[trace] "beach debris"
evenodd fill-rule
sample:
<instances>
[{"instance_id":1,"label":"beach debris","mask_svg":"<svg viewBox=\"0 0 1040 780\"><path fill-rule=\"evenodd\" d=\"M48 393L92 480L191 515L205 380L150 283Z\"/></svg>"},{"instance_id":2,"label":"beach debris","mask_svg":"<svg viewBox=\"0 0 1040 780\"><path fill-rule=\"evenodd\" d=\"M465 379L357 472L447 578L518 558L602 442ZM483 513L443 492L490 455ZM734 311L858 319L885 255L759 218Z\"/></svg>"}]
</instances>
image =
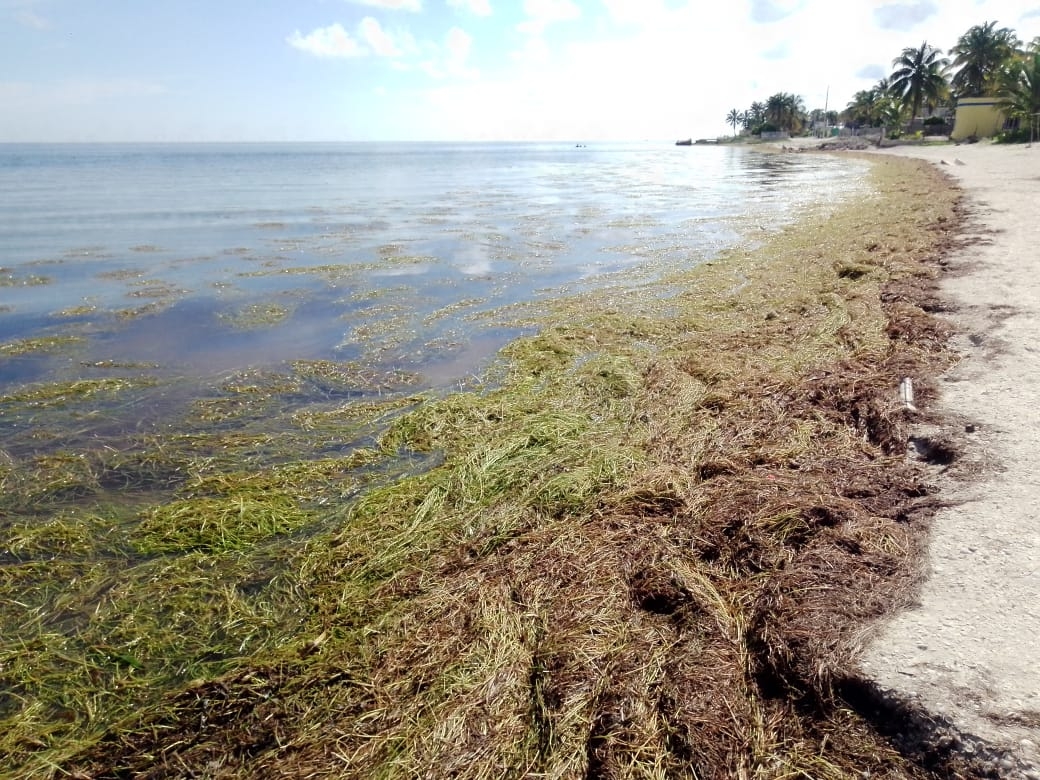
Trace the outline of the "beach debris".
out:
<instances>
[{"instance_id":1,"label":"beach debris","mask_svg":"<svg viewBox=\"0 0 1040 780\"><path fill-rule=\"evenodd\" d=\"M967 163L964 163L961 159L957 158L955 158L954 163L957 165L964 165Z\"/></svg>"},{"instance_id":2,"label":"beach debris","mask_svg":"<svg viewBox=\"0 0 1040 780\"><path fill-rule=\"evenodd\" d=\"M900 396L905 408L909 411L916 412L917 410L914 404L914 395L912 379L908 377L904 377L900 384Z\"/></svg>"}]
</instances>

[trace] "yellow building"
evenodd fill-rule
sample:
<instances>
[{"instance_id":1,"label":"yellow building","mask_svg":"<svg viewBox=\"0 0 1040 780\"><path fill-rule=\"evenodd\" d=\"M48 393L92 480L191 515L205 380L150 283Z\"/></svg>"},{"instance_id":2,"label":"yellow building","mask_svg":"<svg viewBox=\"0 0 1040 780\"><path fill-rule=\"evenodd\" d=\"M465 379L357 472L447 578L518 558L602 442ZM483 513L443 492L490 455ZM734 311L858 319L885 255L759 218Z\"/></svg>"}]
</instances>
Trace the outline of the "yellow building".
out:
<instances>
[{"instance_id":1,"label":"yellow building","mask_svg":"<svg viewBox=\"0 0 1040 780\"><path fill-rule=\"evenodd\" d=\"M1004 125L1004 117L997 105L997 99L993 97L974 97L970 98L960 98L957 103L954 127L950 138L957 141L973 136L980 138L992 137L1002 130Z\"/></svg>"}]
</instances>

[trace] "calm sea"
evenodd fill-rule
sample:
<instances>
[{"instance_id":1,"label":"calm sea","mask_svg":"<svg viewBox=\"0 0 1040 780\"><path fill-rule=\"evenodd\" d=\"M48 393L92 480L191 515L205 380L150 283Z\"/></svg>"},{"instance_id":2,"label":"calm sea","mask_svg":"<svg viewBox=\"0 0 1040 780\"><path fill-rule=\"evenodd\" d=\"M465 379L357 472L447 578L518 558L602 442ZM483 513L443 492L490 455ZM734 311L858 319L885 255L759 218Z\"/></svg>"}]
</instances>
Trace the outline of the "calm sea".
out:
<instances>
[{"instance_id":1,"label":"calm sea","mask_svg":"<svg viewBox=\"0 0 1040 780\"><path fill-rule=\"evenodd\" d=\"M510 309L591 288L646 283L677 267L693 265L788 222L810 204L840 200L861 191L860 162L810 155L766 155L735 147L682 147L646 143L576 146L572 144L0 145L0 395L25 382L72 378L90 364L147 364L184 375L213 375L300 359L352 361L425 373L427 384L449 383L479 366L517 331ZM75 336L77 351L23 349L27 339Z\"/></svg>"}]
</instances>

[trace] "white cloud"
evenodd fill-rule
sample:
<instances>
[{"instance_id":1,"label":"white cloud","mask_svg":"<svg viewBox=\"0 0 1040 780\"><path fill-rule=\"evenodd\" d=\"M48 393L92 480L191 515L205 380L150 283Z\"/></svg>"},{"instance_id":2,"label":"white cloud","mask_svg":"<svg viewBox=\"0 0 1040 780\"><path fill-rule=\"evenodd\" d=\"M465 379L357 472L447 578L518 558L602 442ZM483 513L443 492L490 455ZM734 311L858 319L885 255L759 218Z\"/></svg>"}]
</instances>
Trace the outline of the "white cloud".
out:
<instances>
[{"instance_id":1,"label":"white cloud","mask_svg":"<svg viewBox=\"0 0 1040 780\"><path fill-rule=\"evenodd\" d=\"M356 36L352 36L341 24L335 23L326 27L316 29L304 36L298 30L286 39L291 46L318 57L329 58L354 58L367 56L371 54L382 57L397 58L418 50L410 33L404 32L392 33L384 29L376 19L370 16L365 16L358 25Z\"/></svg>"},{"instance_id":2,"label":"white cloud","mask_svg":"<svg viewBox=\"0 0 1040 780\"><path fill-rule=\"evenodd\" d=\"M761 23L769 23L778 21L786 18L797 12L803 4L797 0L751 0L751 17L753 21Z\"/></svg>"},{"instance_id":3,"label":"white cloud","mask_svg":"<svg viewBox=\"0 0 1040 780\"><path fill-rule=\"evenodd\" d=\"M606 8L609 16L614 23L619 25L648 26L655 23L668 10L663 0L601 0Z\"/></svg>"},{"instance_id":4,"label":"white cloud","mask_svg":"<svg viewBox=\"0 0 1040 780\"><path fill-rule=\"evenodd\" d=\"M528 36L525 40L522 48L509 53L511 60L522 70L534 69L548 65L551 60L551 53L547 42L541 36Z\"/></svg>"},{"instance_id":5,"label":"white cloud","mask_svg":"<svg viewBox=\"0 0 1040 780\"><path fill-rule=\"evenodd\" d=\"M481 16L490 16L492 12L489 0L447 0L448 7L467 10L476 15Z\"/></svg>"},{"instance_id":6,"label":"white cloud","mask_svg":"<svg viewBox=\"0 0 1040 780\"><path fill-rule=\"evenodd\" d=\"M520 32L537 35L541 34L547 26L558 22L571 21L580 18L582 10L571 0L524 0L523 6L527 19L516 26Z\"/></svg>"},{"instance_id":7,"label":"white cloud","mask_svg":"<svg viewBox=\"0 0 1040 780\"><path fill-rule=\"evenodd\" d=\"M464 72L472 46L472 37L460 28L454 27L448 31L445 48L447 52L446 60L450 71L455 72Z\"/></svg>"},{"instance_id":8,"label":"white cloud","mask_svg":"<svg viewBox=\"0 0 1040 780\"><path fill-rule=\"evenodd\" d=\"M404 10L414 12L419 12L422 8L422 0L350 0L350 2L357 4L389 10Z\"/></svg>"},{"instance_id":9,"label":"white cloud","mask_svg":"<svg viewBox=\"0 0 1040 780\"><path fill-rule=\"evenodd\" d=\"M372 17L366 17L359 23L358 32L376 55L386 57L399 57L404 54L406 48L412 48L411 38L406 34L392 35L383 29L378 21Z\"/></svg>"},{"instance_id":10,"label":"white cloud","mask_svg":"<svg viewBox=\"0 0 1040 780\"><path fill-rule=\"evenodd\" d=\"M916 0L912 2L899 2L883 5L873 12L878 25L884 29L904 31L914 27L937 13L939 9L932 0Z\"/></svg>"},{"instance_id":11,"label":"white cloud","mask_svg":"<svg viewBox=\"0 0 1040 780\"><path fill-rule=\"evenodd\" d=\"M369 52L337 22L327 27L317 28L305 36L297 30L285 40L293 47L318 57L329 58L350 58L364 56Z\"/></svg>"},{"instance_id":12,"label":"white cloud","mask_svg":"<svg viewBox=\"0 0 1040 780\"><path fill-rule=\"evenodd\" d=\"M433 58L420 63L420 68L430 76L439 79L454 77L472 79L478 75L475 69L469 67L469 57L471 52L473 39L468 33L457 27L452 27L447 33L443 46L433 46L434 54Z\"/></svg>"}]
</instances>

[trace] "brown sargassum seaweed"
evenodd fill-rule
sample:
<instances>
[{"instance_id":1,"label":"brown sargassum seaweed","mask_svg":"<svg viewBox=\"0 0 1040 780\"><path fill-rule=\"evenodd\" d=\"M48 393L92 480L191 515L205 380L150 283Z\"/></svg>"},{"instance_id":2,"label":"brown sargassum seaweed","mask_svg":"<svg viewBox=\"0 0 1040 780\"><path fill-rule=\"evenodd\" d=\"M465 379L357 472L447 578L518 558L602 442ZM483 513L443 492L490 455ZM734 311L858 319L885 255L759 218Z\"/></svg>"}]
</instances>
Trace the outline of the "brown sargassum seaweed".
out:
<instances>
[{"instance_id":1,"label":"brown sargassum seaweed","mask_svg":"<svg viewBox=\"0 0 1040 780\"><path fill-rule=\"evenodd\" d=\"M899 382L912 376L923 417L935 395L934 379L950 362L946 326L932 315L943 255L958 238L959 193L931 167L883 159L871 167L879 195L807 218L759 246L666 281L677 294L663 299L643 291L562 303L541 332L504 350L501 380L493 388L429 401L396 419L379 442L384 451L439 452L438 465L362 495L341 509L335 532L292 553L296 588L306 596L305 630L218 678L183 684L71 757L62 768L76 777L264 777L907 778L957 770L901 754L847 693L856 686L855 653L869 624L913 595L923 532L936 501L922 465L905 455L911 415L898 400Z\"/></svg>"}]
</instances>

